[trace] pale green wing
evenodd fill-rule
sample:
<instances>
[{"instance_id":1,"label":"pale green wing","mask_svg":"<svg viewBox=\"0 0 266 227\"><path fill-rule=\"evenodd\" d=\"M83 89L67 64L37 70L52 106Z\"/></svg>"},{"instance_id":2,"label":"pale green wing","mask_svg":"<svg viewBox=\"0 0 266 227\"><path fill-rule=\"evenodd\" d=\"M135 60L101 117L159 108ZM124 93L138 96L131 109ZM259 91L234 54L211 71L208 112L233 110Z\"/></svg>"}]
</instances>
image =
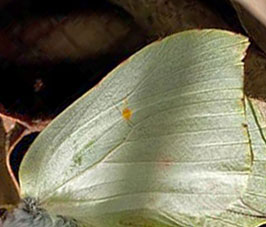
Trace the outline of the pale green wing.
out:
<instances>
[{"instance_id":1,"label":"pale green wing","mask_svg":"<svg viewBox=\"0 0 266 227\"><path fill-rule=\"evenodd\" d=\"M213 221L241 202L251 180L249 176L252 168L253 155L247 124L243 90L243 65L241 61L248 43L246 38L225 31L213 30L192 30L174 35L146 47L113 71L97 86L72 105L47 127L35 141L23 161L20 171L22 196L36 198L39 202L40 206L52 214L73 218L87 226L200 226L208 220ZM250 220L250 216L246 215L246 223ZM257 219L248 223L258 223ZM245 207L246 214L249 209ZM261 213L258 218L263 218Z\"/></svg>"},{"instance_id":2,"label":"pale green wing","mask_svg":"<svg viewBox=\"0 0 266 227\"><path fill-rule=\"evenodd\" d=\"M248 130L249 132L251 142L252 154L252 173L249 178L249 181L246 192L243 196L243 202L250 208L254 208L254 214L259 215L259 214L264 215L266 222L266 144L265 136L266 134L266 125L265 116L263 116L259 109L258 103L252 100L248 100L247 107Z\"/></svg>"},{"instance_id":3,"label":"pale green wing","mask_svg":"<svg viewBox=\"0 0 266 227\"><path fill-rule=\"evenodd\" d=\"M217 216L211 215L205 219L204 226L211 226L219 227L228 226L251 227L259 226L266 223L266 148L265 143L266 127L265 114L263 115L259 107L263 104L264 112L266 104L258 101L245 98L245 104L248 127L252 156L252 164L251 171L246 189L242 194L238 201L231 204L226 211Z\"/></svg>"}]
</instances>

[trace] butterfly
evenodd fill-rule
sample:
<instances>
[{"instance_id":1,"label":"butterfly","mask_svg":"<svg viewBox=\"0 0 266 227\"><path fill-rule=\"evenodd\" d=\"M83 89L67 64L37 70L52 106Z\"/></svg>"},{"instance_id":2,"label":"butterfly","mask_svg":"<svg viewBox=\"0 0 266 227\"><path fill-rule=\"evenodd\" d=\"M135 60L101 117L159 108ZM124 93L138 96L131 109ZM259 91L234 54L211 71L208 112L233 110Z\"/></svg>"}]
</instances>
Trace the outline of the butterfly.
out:
<instances>
[{"instance_id":1,"label":"butterfly","mask_svg":"<svg viewBox=\"0 0 266 227\"><path fill-rule=\"evenodd\" d=\"M24 211L23 216L34 226L100 226L223 226L257 224L265 219L265 206L260 205L265 201L266 189L262 187L265 183L265 143L253 104L243 94L243 59L248 42L245 37L226 31L211 29L183 31L149 45L135 54L108 74L100 83L81 97L56 118L36 139L24 158L19 171L22 203L12 216Z\"/></svg>"}]
</instances>

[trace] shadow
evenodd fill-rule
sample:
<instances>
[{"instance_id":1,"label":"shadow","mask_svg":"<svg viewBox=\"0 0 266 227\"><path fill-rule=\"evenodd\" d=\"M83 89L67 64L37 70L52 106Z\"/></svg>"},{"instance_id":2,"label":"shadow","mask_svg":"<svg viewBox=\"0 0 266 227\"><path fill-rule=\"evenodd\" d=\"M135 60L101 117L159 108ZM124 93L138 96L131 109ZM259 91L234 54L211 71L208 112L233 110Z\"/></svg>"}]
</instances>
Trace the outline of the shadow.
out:
<instances>
[{"instance_id":1,"label":"shadow","mask_svg":"<svg viewBox=\"0 0 266 227\"><path fill-rule=\"evenodd\" d=\"M21 163L23 158L29 147L37 136L39 134L37 133L33 133L26 136L16 145L11 154L9 160L12 171L18 182L19 182L18 174L19 170L19 167Z\"/></svg>"}]
</instances>

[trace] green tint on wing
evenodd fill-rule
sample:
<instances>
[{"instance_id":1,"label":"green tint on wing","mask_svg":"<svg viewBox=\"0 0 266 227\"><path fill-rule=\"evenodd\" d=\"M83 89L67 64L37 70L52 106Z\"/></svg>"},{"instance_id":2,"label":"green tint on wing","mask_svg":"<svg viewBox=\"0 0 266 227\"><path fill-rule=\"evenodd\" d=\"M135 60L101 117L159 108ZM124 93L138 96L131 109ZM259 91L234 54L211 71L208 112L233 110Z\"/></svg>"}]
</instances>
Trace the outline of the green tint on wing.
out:
<instances>
[{"instance_id":1,"label":"green tint on wing","mask_svg":"<svg viewBox=\"0 0 266 227\"><path fill-rule=\"evenodd\" d=\"M246 38L225 31L213 30L193 30L174 35L146 47L110 73L103 81L68 108L45 129L31 147L22 163L20 174L22 197L31 197L37 199L41 207L50 213L72 218L87 226L103 227L108 226L202 226L217 223L221 226L239 226L236 221L226 220L229 212L241 216L245 223L258 224L266 210L258 204L263 201L265 191L257 200L258 191L252 189L253 183L260 181L259 185L265 184L265 178L255 176L256 167L260 174L266 168L259 164L264 155L258 157L258 163L254 162L257 153L253 151L255 145L249 141L255 136L264 146L257 128L248 129L250 110L245 108L243 89L243 66L242 59L248 43ZM259 210L254 218L254 207Z\"/></svg>"},{"instance_id":2,"label":"green tint on wing","mask_svg":"<svg viewBox=\"0 0 266 227\"><path fill-rule=\"evenodd\" d=\"M211 215L205 219L204 226L213 227L211 226L219 227L228 226L251 227L259 226L266 223L266 157L265 134L265 130L266 122L259 108L259 102L251 99L246 98L245 103L246 113L248 125L248 129L250 138L252 153L252 164L251 171L247 185L245 191L241 195L239 199L230 205L226 211L221 214L217 216Z\"/></svg>"}]
</instances>

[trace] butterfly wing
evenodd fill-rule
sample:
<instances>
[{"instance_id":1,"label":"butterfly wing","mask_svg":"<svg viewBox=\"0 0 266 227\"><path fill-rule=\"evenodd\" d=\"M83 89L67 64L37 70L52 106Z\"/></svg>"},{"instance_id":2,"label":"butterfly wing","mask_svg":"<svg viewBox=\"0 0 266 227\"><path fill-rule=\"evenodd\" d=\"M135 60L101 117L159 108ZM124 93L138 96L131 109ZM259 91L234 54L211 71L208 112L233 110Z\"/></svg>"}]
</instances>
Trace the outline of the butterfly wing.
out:
<instances>
[{"instance_id":1,"label":"butterfly wing","mask_svg":"<svg viewBox=\"0 0 266 227\"><path fill-rule=\"evenodd\" d=\"M238 200L247 183L251 167L251 153L243 97L243 55L248 44L246 38L225 31L213 30L192 30L173 35L150 45L130 58L107 75L102 82L69 107L47 127L35 141L23 161L20 171L22 197L31 197L37 199L40 205L51 213L74 218L87 226L196 226L209 216L216 216L223 212L233 203Z\"/></svg>"}]
</instances>

